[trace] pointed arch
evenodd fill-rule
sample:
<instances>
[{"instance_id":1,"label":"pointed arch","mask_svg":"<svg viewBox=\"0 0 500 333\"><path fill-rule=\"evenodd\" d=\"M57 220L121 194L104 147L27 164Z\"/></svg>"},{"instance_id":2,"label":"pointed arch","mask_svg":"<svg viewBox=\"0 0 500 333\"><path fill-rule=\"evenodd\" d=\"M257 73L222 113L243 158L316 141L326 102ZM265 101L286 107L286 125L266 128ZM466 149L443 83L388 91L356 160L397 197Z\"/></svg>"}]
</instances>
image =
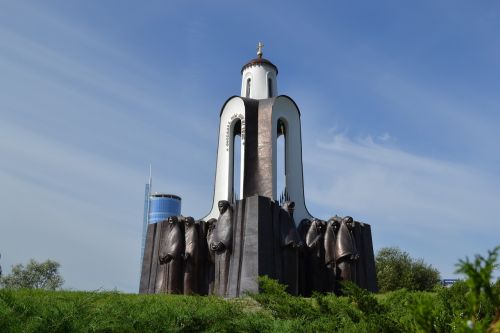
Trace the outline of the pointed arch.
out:
<instances>
[{"instance_id":1,"label":"pointed arch","mask_svg":"<svg viewBox=\"0 0 500 333\"><path fill-rule=\"evenodd\" d=\"M287 193L286 189L287 187L287 159L286 152L288 123L284 118L279 118L277 122L276 131L276 141L275 145L276 149L276 162L275 166L276 192L277 198L284 197L285 193Z\"/></svg>"}]
</instances>

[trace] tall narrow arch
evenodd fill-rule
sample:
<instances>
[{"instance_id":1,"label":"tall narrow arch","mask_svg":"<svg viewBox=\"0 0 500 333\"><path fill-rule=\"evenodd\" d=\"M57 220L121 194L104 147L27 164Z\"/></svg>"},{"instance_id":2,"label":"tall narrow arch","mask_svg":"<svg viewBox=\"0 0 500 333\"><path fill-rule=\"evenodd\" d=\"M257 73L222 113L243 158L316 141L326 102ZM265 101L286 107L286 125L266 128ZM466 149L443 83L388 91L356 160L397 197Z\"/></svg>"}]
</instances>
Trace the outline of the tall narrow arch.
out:
<instances>
[{"instance_id":1,"label":"tall narrow arch","mask_svg":"<svg viewBox=\"0 0 500 333\"><path fill-rule=\"evenodd\" d=\"M234 201L239 200L242 192L242 160L243 156L242 147L242 123L241 119L237 118L233 124L232 139L232 154L230 163L232 164L230 169L232 170L232 174L230 175L232 187L231 188L231 192L229 196L231 202L236 202Z\"/></svg>"},{"instance_id":2,"label":"tall narrow arch","mask_svg":"<svg viewBox=\"0 0 500 333\"><path fill-rule=\"evenodd\" d=\"M268 93L268 98L271 98L273 95L273 88L272 83L273 85L272 78L268 77L267 81Z\"/></svg>"},{"instance_id":3,"label":"tall narrow arch","mask_svg":"<svg viewBox=\"0 0 500 333\"><path fill-rule=\"evenodd\" d=\"M276 145L276 181L277 199L281 201L289 199L287 198L286 181L287 168L286 161L287 129L286 121L280 118L278 119L276 131L277 131L276 140L277 140Z\"/></svg>"},{"instance_id":4,"label":"tall narrow arch","mask_svg":"<svg viewBox=\"0 0 500 333\"><path fill-rule=\"evenodd\" d=\"M251 81L251 78L248 78L246 82L246 97L249 98L250 98Z\"/></svg>"}]
</instances>

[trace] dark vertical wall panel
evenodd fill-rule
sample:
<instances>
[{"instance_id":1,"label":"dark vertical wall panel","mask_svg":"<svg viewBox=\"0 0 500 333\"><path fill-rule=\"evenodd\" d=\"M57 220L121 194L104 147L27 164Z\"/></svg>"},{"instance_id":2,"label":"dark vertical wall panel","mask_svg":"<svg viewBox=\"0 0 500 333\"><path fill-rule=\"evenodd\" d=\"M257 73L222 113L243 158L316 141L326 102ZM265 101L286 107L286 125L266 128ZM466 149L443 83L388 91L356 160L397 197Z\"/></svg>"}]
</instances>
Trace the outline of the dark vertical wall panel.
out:
<instances>
[{"instance_id":1,"label":"dark vertical wall panel","mask_svg":"<svg viewBox=\"0 0 500 333\"><path fill-rule=\"evenodd\" d=\"M144 252L142 265L140 282L139 293L149 293L149 285L151 269L153 249L155 232L155 224L149 224L147 228L146 234L146 238Z\"/></svg>"},{"instance_id":2,"label":"dark vertical wall panel","mask_svg":"<svg viewBox=\"0 0 500 333\"><path fill-rule=\"evenodd\" d=\"M233 240L233 247L230 262L230 267L228 281L227 293L231 298L240 295L240 285L242 272L243 256L242 255L245 243L245 199L237 201L234 213Z\"/></svg>"},{"instance_id":3,"label":"dark vertical wall panel","mask_svg":"<svg viewBox=\"0 0 500 333\"><path fill-rule=\"evenodd\" d=\"M166 221L162 222L160 222L153 224L155 227L154 236L153 249L151 265L151 269L149 287L149 293L156 293L155 288L157 272L160 265L159 264L159 260L158 256L160 239L160 235L161 227L163 223L166 223Z\"/></svg>"},{"instance_id":4,"label":"dark vertical wall panel","mask_svg":"<svg viewBox=\"0 0 500 333\"><path fill-rule=\"evenodd\" d=\"M257 169L258 151L258 101L246 99L244 99L245 103L245 136L244 169L243 198L249 197L258 193L258 188L256 184L257 173L253 172Z\"/></svg>"},{"instance_id":5,"label":"dark vertical wall panel","mask_svg":"<svg viewBox=\"0 0 500 333\"><path fill-rule=\"evenodd\" d=\"M258 238L259 204L258 197L254 196L245 199L245 209L243 227L244 225L244 242L242 250L240 284L239 293L233 296L239 296L246 291L249 292L258 292L258 284L256 278L259 274L259 259L258 261L260 250L259 245L261 245Z\"/></svg>"}]
</instances>

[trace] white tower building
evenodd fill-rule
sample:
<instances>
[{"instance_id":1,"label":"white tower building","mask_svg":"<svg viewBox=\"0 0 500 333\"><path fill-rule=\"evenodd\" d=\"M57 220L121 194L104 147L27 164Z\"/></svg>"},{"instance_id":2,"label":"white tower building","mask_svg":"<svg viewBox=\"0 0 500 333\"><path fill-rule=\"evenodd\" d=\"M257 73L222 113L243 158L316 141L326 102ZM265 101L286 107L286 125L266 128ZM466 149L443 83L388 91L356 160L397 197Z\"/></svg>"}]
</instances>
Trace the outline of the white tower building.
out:
<instances>
[{"instance_id":1,"label":"white tower building","mask_svg":"<svg viewBox=\"0 0 500 333\"><path fill-rule=\"evenodd\" d=\"M221 110L214 194L212 208L208 215L202 219L206 220L219 217L218 204L220 200L234 201L235 193L234 185L237 176L240 180L236 195L241 198L257 195L268 197L274 200L285 190L290 201L295 201L295 208L294 219L297 224L304 218L312 218L306 207L304 197L300 112L296 104L290 97L283 95L277 96L277 78L278 70L276 66L262 56L262 43L258 44L257 57L244 65L241 71L242 77L241 96L233 96L227 100ZM278 138L281 134L285 137L284 152L285 175L277 175ZM235 149L240 149L240 173L235 175L234 168ZM285 189L277 189L277 183L278 176L285 178ZM235 147L235 136L241 136L239 147Z\"/></svg>"}]
</instances>

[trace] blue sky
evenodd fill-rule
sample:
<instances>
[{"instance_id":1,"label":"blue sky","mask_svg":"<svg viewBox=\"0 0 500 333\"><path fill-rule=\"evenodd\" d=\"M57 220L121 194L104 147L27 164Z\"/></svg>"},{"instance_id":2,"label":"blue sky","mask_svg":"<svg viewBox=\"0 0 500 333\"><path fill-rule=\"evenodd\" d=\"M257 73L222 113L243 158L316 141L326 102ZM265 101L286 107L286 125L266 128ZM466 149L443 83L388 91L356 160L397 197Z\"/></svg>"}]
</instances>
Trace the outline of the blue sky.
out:
<instances>
[{"instance_id":1,"label":"blue sky","mask_svg":"<svg viewBox=\"0 0 500 333\"><path fill-rule=\"evenodd\" d=\"M240 67L254 56L257 41L265 42L264 55L279 67L278 91L293 98L301 109L306 204L314 216L350 215L372 225L374 247L398 246L440 270L443 277L452 278L457 259L482 253L500 243L500 36L500 4L495 1L438 1L316 2L159 1L139 2L113 1L0 1L0 242L1 264L6 274L13 264L50 258L61 262L66 288L93 290L101 288L135 292L138 287L143 195L149 162L153 167L153 190L178 194L183 198L183 214L201 218L209 209L212 198L219 111L227 98L240 92Z\"/></svg>"}]
</instances>

